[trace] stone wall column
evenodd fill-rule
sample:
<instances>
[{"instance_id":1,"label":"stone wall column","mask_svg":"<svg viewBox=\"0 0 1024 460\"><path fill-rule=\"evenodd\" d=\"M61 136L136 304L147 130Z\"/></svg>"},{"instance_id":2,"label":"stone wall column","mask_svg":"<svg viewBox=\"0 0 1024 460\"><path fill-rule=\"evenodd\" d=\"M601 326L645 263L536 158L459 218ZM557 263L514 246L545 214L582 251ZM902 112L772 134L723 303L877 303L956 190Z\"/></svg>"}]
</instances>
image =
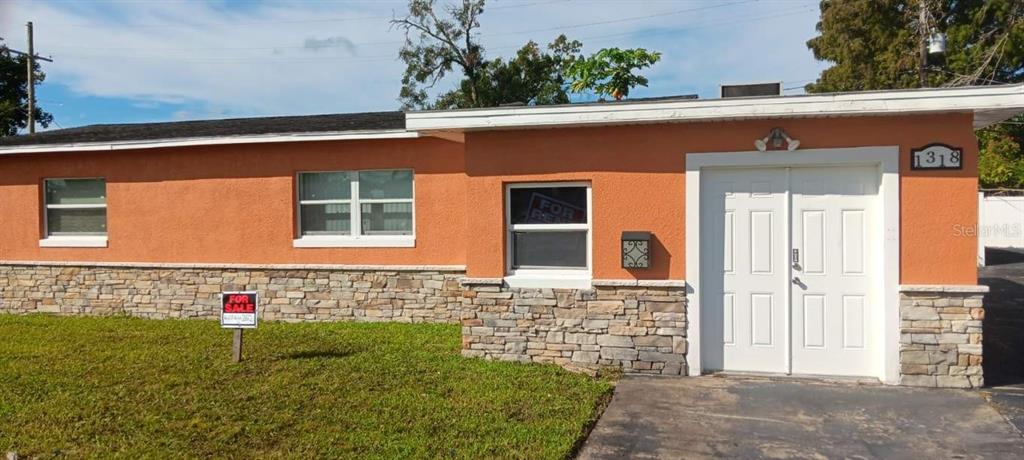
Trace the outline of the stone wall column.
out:
<instances>
[{"instance_id":1,"label":"stone wall column","mask_svg":"<svg viewBox=\"0 0 1024 460\"><path fill-rule=\"evenodd\" d=\"M988 290L986 286L901 286L900 321L901 332L900 345L900 385L959 388L978 388L984 385L982 345L984 312L983 297Z\"/></svg>"}]
</instances>

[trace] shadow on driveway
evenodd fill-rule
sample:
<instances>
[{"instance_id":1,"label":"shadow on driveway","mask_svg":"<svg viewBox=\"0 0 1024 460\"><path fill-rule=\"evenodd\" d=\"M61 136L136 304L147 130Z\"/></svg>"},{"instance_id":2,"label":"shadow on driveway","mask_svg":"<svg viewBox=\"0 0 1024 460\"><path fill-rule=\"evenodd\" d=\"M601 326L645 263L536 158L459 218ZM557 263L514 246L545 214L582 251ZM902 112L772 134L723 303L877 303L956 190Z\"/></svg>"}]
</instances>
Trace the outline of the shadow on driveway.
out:
<instances>
[{"instance_id":1,"label":"shadow on driveway","mask_svg":"<svg viewBox=\"0 0 1024 460\"><path fill-rule=\"evenodd\" d=\"M711 376L691 378L626 377L619 383L614 398L581 450L580 459L658 458L1024 458L1024 439L986 402L981 392L864 385L756 378Z\"/></svg>"},{"instance_id":2,"label":"shadow on driveway","mask_svg":"<svg viewBox=\"0 0 1024 460\"><path fill-rule=\"evenodd\" d=\"M990 291L984 299L985 315L983 326L983 368L986 385L991 386L1024 385L1024 250L988 248L986 252L986 266L979 269L979 284L990 286Z\"/></svg>"},{"instance_id":3,"label":"shadow on driveway","mask_svg":"<svg viewBox=\"0 0 1024 460\"><path fill-rule=\"evenodd\" d=\"M1024 431L1024 250L986 248L986 267L979 269L979 283L987 285L991 288L984 301L985 315L983 326L983 367L986 385L985 392L990 402L1020 431Z\"/></svg>"}]
</instances>

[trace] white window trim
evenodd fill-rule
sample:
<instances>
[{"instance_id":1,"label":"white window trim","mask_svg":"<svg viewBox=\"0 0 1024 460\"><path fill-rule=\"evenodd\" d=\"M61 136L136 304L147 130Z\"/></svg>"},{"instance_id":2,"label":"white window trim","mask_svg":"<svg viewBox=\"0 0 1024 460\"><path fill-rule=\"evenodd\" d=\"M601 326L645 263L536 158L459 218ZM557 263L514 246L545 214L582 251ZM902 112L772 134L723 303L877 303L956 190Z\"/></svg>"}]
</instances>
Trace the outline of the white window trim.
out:
<instances>
[{"instance_id":1,"label":"white window trim","mask_svg":"<svg viewBox=\"0 0 1024 460\"><path fill-rule=\"evenodd\" d=\"M589 289L592 284L592 240L593 236L592 187L591 182L574 181L572 182L530 182L507 184L505 188L505 207L506 265L506 275L504 279L508 286L514 288L562 288ZM511 193L512 189L535 188L545 188L549 187L586 187L587 224L511 224ZM517 230L575 231L586 230L586 268L513 268L513 242L512 233Z\"/></svg>"},{"instance_id":2,"label":"white window trim","mask_svg":"<svg viewBox=\"0 0 1024 460\"><path fill-rule=\"evenodd\" d=\"M39 247L48 247L53 248L60 247L71 248L75 247L94 248L108 246L108 236L104 234L69 234L51 235L49 230L48 209L107 209L108 203L99 204L95 203L87 204L48 204L46 190L47 182L57 180L102 180L104 185L104 200L107 200L105 177L55 177L43 179L43 191L42 195L43 209L43 238L39 240Z\"/></svg>"},{"instance_id":3,"label":"white window trim","mask_svg":"<svg viewBox=\"0 0 1024 460\"><path fill-rule=\"evenodd\" d=\"M293 247L298 248L321 248L344 247L415 247L415 237L412 235L364 235L360 236L344 235L305 235L301 237L293 240Z\"/></svg>"},{"instance_id":4,"label":"white window trim","mask_svg":"<svg viewBox=\"0 0 1024 460\"><path fill-rule=\"evenodd\" d=\"M63 247L103 248L108 246L108 237L101 235L83 235L79 236L71 235L58 235L56 236L50 236L39 241L39 246L52 248Z\"/></svg>"},{"instance_id":5,"label":"white window trim","mask_svg":"<svg viewBox=\"0 0 1024 460\"><path fill-rule=\"evenodd\" d=\"M385 169L373 169L318 171L300 171L295 174L296 201L295 208L295 229L298 237L293 240L293 248L328 248L351 247L415 247L416 221L416 208L415 204L416 188L416 174L412 168L389 168ZM369 203L412 203L411 218L411 233L407 235L395 234L362 234L361 205ZM303 235L301 225L301 208L302 204L348 204L350 208L350 234L321 234ZM358 173L370 171L399 171L399 170L412 172L412 198L376 199L360 199ZM349 199L314 200L301 200L301 175L308 173L345 173L349 175L351 190Z\"/></svg>"}]
</instances>

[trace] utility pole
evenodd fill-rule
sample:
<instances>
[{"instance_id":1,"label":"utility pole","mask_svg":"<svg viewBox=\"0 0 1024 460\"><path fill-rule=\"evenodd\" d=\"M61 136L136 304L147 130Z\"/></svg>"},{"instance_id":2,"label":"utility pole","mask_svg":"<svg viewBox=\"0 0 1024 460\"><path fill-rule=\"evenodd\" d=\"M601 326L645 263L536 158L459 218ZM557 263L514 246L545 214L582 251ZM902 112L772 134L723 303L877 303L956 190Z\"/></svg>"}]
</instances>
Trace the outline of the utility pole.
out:
<instances>
[{"instance_id":1,"label":"utility pole","mask_svg":"<svg viewBox=\"0 0 1024 460\"><path fill-rule=\"evenodd\" d=\"M928 15L926 7L926 0L920 0L919 7L919 31L920 35L919 44L919 85L922 89L927 86L927 76L928 54L927 46L928 38Z\"/></svg>"},{"instance_id":2,"label":"utility pole","mask_svg":"<svg viewBox=\"0 0 1024 460\"><path fill-rule=\"evenodd\" d=\"M28 52L23 52L8 48L4 48L5 51L27 57L27 84L28 102L27 100L28 114L27 118L28 130L30 134L35 133L35 122L34 118L35 102L35 93L34 88L35 84L34 73L35 60L39 60L53 63L52 59L37 55L34 51L33 28L33 24L31 21L26 24L27 28L27 42Z\"/></svg>"},{"instance_id":3,"label":"utility pole","mask_svg":"<svg viewBox=\"0 0 1024 460\"><path fill-rule=\"evenodd\" d=\"M34 55L33 30L33 23L30 21L26 23L27 29L27 45L28 49L27 64L27 69L28 115L27 113L29 135L35 133L35 128L34 111L35 107L34 74Z\"/></svg>"}]
</instances>

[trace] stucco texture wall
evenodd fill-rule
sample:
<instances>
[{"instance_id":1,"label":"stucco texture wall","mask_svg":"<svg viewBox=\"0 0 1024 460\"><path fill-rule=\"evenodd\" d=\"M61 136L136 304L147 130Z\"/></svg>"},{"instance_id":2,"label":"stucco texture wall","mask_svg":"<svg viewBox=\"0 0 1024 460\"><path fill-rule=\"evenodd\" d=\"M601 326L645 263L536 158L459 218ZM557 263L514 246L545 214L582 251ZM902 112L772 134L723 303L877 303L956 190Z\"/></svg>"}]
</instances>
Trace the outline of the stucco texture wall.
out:
<instances>
[{"instance_id":1,"label":"stucco texture wall","mask_svg":"<svg viewBox=\"0 0 1024 460\"><path fill-rule=\"evenodd\" d=\"M386 264L405 265L466 265L470 277L499 277L505 274L504 186L508 183L542 181L590 181L593 195L593 277L597 279L683 279L685 275L685 153L753 151L752 142L777 125L801 141L801 149L899 145L901 150L901 282L907 284L976 284L976 237L964 230L977 224L977 147L969 113L930 116L783 120L469 132L462 143L430 138L394 140L237 145L88 153L9 155L0 158L0 260L151 262ZM292 248L295 231L295 173L300 171L373 169L410 168L415 170L416 248ZM42 178L103 176L107 179L109 248L40 248ZM965 148L963 171L910 171L910 149L937 141ZM629 271L620 267L620 233L631 229L653 232L653 268Z\"/></svg>"},{"instance_id":2,"label":"stucco texture wall","mask_svg":"<svg viewBox=\"0 0 1024 460\"><path fill-rule=\"evenodd\" d=\"M976 284L976 238L956 230L977 225L977 145L968 113L929 116L747 121L743 122L676 124L477 132L466 135L466 173L468 177L468 234L476 236L467 242L468 276L495 277L505 274L504 217L502 210L504 184L527 181L591 181L593 192L593 276L597 279L683 279L685 275L685 153L753 151L753 141L777 126L801 141L802 149L899 145L901 162L901 282L908 284ZM910 171L910 149L937 141L964 148L966 160L962 171ZM622 230L648 230L654 234L653 268L646 270L628 270L620 268L619 241Z\"/></svg>"},{"instance_id":3,"label":"stucco texture wall","mask_svg":"<svg viewBox=\"0 0 1024 460\"><path fill-rule=\"evenodd\" d=\"M274 263L444 265L465 264L465 188L462 144L436 139L392 140L234 145L111 152L0 156L0 260L147 262ZM414 168L416 248L295 248L295 173L305 171L381 169ZM44 178L105 177L107 182L109 248L39 248L39 240L43 234L41 185Z\"/></svg>"}]
</instances>

